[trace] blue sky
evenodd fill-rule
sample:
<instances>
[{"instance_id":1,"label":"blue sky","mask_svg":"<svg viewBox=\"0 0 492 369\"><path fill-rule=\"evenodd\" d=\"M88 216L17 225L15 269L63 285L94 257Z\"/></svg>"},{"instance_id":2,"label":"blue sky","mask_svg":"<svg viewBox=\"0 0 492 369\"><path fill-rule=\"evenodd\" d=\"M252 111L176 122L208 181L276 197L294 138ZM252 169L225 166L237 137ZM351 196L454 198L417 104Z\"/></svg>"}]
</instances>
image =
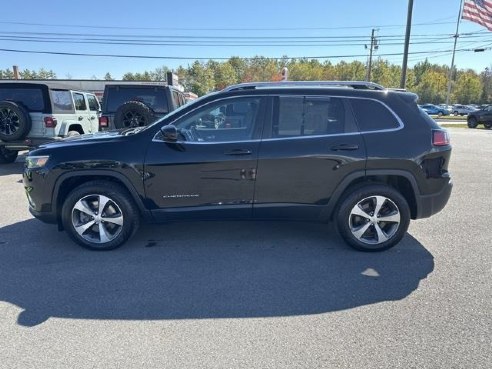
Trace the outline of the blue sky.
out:
<instances>
[{"instance_id":1,"label":"blue sky","mask_svg":"<svg viewBox=\"0 0 492 369\"><path fill-rule=\"evenodd\" d=\"M402 53L408 0L361 0L343 1L327 0L281 1L273 0L207 0L167 1L163 0L117 1L113 0L83 1L51 0L47 1L24 0L20 2L8 1L3 4L0 16L0 49L92 54L109 54L190 58L185 60L167 59L119 58L92 56L49 55L0 51L0 69L9 68L16 63L22 69L53 69L59 78L90 78L94 75L101 79L107 71L118 79L126 72L141 72L163 66L174 68L180 65L188 66L197 58L228 58L232 56L251 57L258 55L269 57L304 57L329 56L332 62L357 60L366 61L364 44L368 44L372 28L379 29L376 33L380 46L375 54L401 66L402 55L384 55ZM409 62L410 66L428 57L431 62L450 65L453 35L455 31L460 0L414 0L412 41L417 43L410 46ZM462 19L459 34L469 34L459 38L457 50L492 46L492 31ZM456 56L457 68L471 68L479 72L492 65L492 50L483 52L459 51ZM114 44L93 44L94 40ZM155 45L137 45L142 43L152 43Z\"/></svg>"}]
</instances>

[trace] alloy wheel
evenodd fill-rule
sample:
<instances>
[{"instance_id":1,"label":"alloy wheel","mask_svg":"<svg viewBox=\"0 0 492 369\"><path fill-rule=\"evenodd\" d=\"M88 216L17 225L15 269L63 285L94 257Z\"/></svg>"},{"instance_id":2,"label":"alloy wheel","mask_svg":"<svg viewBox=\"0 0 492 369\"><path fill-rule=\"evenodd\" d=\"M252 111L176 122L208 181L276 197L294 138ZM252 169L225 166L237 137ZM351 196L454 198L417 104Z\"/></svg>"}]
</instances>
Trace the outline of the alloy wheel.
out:
<instances>
[{"instance_id":1,"label":"alloy wheel","mask_svg":"<svg viewBox=\"0 0 492 369\"><path fill-rule=\"evenodd\" d=\"M100 244L104 244L113 240L120 234L123 228L123 214L117 203L109 197L97 194L85 196L76 202L72 210L72 224L75 231L85 240L91 243Z\"/></svg>"},{"instance_id":2,"label":"alloy wheel","mask_svg":"<svg viewBox=\"0 0 492 369\"><path fill-rule=\"evenodd\" d=\"M352 234L358 241L371 245L377 245L387 241L395 235L400 225L400 212L396 204L389 198L382 196L373 196L362 199L351 209L349 216L349 227Z\"/></svg>"},{"instance_id":3,"label":"alloy wheel","mask_svg":"<svg viewBox=\"0 0 492 369\"><path fill-rule=\"evenodd\" d=\"M15 133L20 127L20 118L16 112L9 108L2 108L0 111L0 133L7 135L11 135Z\"/></svg>"}]
</instances>

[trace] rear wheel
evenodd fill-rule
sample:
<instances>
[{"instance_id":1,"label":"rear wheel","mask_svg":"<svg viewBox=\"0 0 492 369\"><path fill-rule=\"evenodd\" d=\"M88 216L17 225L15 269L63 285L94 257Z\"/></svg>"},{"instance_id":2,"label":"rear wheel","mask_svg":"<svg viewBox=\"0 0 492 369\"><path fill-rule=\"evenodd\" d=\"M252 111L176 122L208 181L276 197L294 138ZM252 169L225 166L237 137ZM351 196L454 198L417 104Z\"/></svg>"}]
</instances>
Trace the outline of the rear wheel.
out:
<instances>
[{"instance_id":1,"label":"rear wheel","mask_svg":"<svg viewBox=\"0 0 492 369\"><path fill-rule=\"evenodd\" d=\"M491 129L492 125L492 123L484 123L484 127L487 129Z\"/></svg>"},{"instance_id":2,"label":"rear wheel","mask_svg":"<svg viewBox=\"0 0 492 369\"><path fill-rule=\"evenodd\" d=\"M478 124L477 119L474 117L469 117L467 120L467 124L469 128L476 128Z\"/></svg>"},{"instance_id":3,"label":"rear wheel","mask_svg":"<svg viewBox=\"0 0 492 369\"><path fill-rule=\"evenodd\" d=\"M18 156L18 151L15 151L7 149L3 146L0 146L0 164L4 164L11 163L15 162Z\"/></svg>"},{"instance_id":4,"label":"rear wheel","mask_svg":"<svg viewBox=\"0 0 492 369\"><path fill-rule=\"evenodd\" d=\"M410 220L410 209L405 199L398 191L391 187L384 185L368 185L366 186L357 188L348 193L338 209L336 222L338 230L342 237L349 245L358 250L365 251L382 251L390 248L394 246L401 240L408 228Z\"/></svg>"},{"instance_id":5,"label":"rear wheel","mask_svg":"<svg viewBox=\"0 0 492 369\"><path fill-rule=\"evenodd\" d=\"M94 250L109 250L117 248L130 238L139 226L139 212L127 191L120 185L105 181L93 181L82 185L73 190L65 199L62 209L62 221L65 229L73 240L83 247Z\"/></svg>"},{"instance_id":6,"label":"rear wheel","mask_svg":"<svg viewBox=\"0 0 492 369\"><path fill-rule=\"evenodd\" d=\"M11 101L2 101L0 104L0 139L4 141L13 141L23 139L28 134L31 129L31 120L28 112L20 105Z\"/></svg>"}]
</instances>

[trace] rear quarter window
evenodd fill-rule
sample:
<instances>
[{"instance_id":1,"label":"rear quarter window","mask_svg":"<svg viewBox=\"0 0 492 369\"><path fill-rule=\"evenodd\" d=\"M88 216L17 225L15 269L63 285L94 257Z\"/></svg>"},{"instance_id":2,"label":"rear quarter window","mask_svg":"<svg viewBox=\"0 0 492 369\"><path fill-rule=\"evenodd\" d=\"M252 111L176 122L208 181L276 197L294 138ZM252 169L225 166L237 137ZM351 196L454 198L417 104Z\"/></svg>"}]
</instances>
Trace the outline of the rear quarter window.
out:
<instances>
[{"instance_id":1,"label":"rear quarter window","mask_svg":"<svg viewBox=\"0 0 492 369\"><path fill-rule=\"evenodd\" d=\"M361 132L384 130L399 128L400 125L397 119L393 113L389 111L387 107L378 101L366 99L357 99L349 99L352 106L353 111Z\"/></svg>"},{"instance_id":2,"label":"rear quarter window","mask_svg":"<svg viewBox=\"0 0 492 369\"><path fill-rule=\"evenodd\" d=\"M50 94L52 102L53 109L53 113L65 114L68 113L74 113L74 106L72 98L71 92L67 90L50 90Z\"/></svg>"}]
</instances>

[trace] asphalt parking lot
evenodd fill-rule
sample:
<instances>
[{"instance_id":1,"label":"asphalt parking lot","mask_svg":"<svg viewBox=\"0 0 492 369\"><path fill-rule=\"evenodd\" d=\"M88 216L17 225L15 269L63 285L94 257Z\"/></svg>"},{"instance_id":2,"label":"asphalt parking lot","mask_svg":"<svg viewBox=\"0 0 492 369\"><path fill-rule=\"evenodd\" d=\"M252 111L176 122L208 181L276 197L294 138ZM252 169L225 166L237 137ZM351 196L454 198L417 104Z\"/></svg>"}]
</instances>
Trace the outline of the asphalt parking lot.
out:
<instances>
[{"instance_id":1,"label":"asphalt parking lot","mask_svg":"<svg viewBox=\"0 0 492 369\"><path fill-rule=\"evenodd\" d=\"M0 168L0 368L128 368L132 367L191 368L489 368L492 361L491 337L492 333L492 130L450 129L454 151L450 168L455 186L449 203L443 211L430 219L413 221L408 233L398 247L374 255L350 250L328 225L306 223L202 222L144 226L128 244L113 252L92 252L79 248L53 226L43 224L29 215L21 181L22 160Z\"/></svg>"}]
</instances>

